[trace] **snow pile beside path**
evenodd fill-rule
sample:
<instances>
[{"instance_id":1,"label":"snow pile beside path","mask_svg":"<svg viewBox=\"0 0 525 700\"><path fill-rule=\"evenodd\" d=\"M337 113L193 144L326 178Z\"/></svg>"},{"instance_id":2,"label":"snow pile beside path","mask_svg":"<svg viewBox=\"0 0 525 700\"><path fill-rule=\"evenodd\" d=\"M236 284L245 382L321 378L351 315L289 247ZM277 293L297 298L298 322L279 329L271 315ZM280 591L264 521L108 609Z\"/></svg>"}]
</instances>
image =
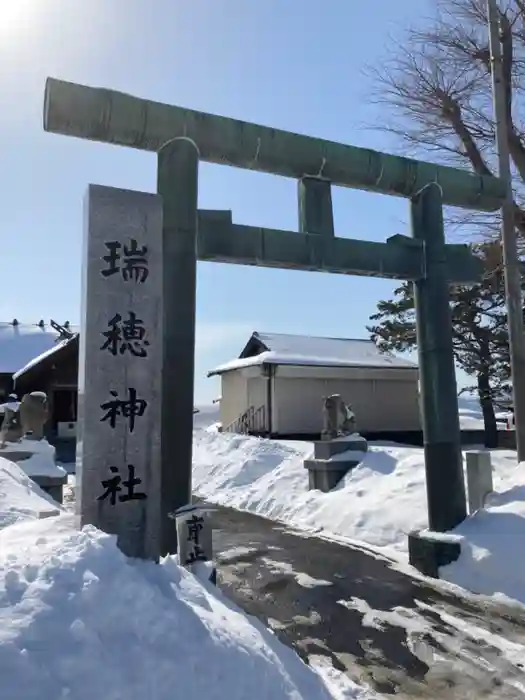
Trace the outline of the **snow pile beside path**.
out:
<instances>
[{"instance_id":1,"label":"snow pile beside path","mask_svg":"<svg viewBox=\"0 0 525 700\"><path fill-rule=\"evenodd\" d=\"M364 460L329 493L308 490L308 476L302 461L314 451L311 443L275 441L237 435L212 433L203 430L194 432L194 484L197 494L209 501L249 511L303 529L317 531L385 549L386 554L405 557L410 530L428 528L423 449L392 444L371 444ZM506 596L525 603L525 558L520 556L525 540L525 462L517 468L515 451L495 449L492 453L495 492L489 497L486 508L466 520L453 532L461 539L462 555L457 562L441 570L442 577L474 592Z\"/></svg>"},{"instance_id":2,"label":"snow pile beside path","mask_svg":"<svg viewBox=\"0 0 525 700\"><path fill-rule=\"evenodd\" d=\"M21 520L42 518L58 514L60 510L58 504L30 479L24 473L20 466L0 456L0 529Z\"/></svg>"},{"instance_id":3,"label":"snow pile beside path","mask_svg":"<svg viewBox=\"0 0 525 700\"><path fill-rule=\"evenodd\" d=\"M502 464L505 457L500 457L499 475L495 480L495 493L488 498L485 509L478 512L458 526L453 532L459 536L461 544L461 555L458 561L446 567L440 569L440 577L477 593L507 597L525 604L525 559L522 555L525 538L525 462L516 467L515 454L507 452L507 465Z\"/></svg>"},{"instance_id":4,"label":"snow pile beside path","mask_svg":"<svg viewBox=\"0 0 525 700\"><path fill-rule=\"evenodd\" d=\"M412 529L424 529L428 527L424 461L422 448L386 443L371 443L364 461L344 477L336 488L328 493L308 490L308 474L303 465L304 458L312 455L313 445L305 442L274 441L246 436L194 431L193 480L196 493L208 501L248 511L304 529L320 531L358 541L377 547L388 548L390 554L406 554L407 536ZM492 453L495 487L500 494L513 487L516 473L516 454L508 450L497 450Z\"/></svg>"},{"instance_id":5,"label":"snow pile beside path","mask_svg":"<svg viewBox=\"0 0 525 700\"><path fill-rule=\"evenodd\" d=\"M210 585L204 585L169 558L159 565L126 559L116 547L114 538L91 527L77 532L70 514L48 520L14 525L0 531L0 659L1 697L11 700L111 700L172 700L177 697L186 700L247 700L327 700L344 695L336 688L331 695L318 674L306 666L292 650L285 647L259 623L247 618ZM351 692L345 692L345 698L371 697L357 687Z\"/></svg>"},{"instance_id":6,"label":"snow pile beside path","mask_svg":"<svg viewBox=\"0 0 525 700\"><path fill-rule=\"evenodd\" d=\"M193 477L195 490L198 495L212 502L245 510L301 528L320 530L377 546L406 551L409 530L427 527L425 484L422 449L391 444L379 445L371 444L363 463L346 475L337 488L328 493L308 490L308 474L302 461L313 453L313 444L304 442L276 441L230 434L216 434L204 431L194 431Z\"/></svg>"}]
</instances>

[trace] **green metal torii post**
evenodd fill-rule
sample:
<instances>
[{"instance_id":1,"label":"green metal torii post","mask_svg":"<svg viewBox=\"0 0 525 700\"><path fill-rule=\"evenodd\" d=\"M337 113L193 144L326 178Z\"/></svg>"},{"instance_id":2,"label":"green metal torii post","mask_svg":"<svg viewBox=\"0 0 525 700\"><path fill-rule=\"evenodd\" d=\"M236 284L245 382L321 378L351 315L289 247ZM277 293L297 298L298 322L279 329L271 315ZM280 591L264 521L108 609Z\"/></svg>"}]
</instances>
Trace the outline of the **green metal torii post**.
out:
<instances>
[{"instance_id":1,"label":"green metal torii post","mask_svg":"<svg viewBox=\"0 0 525 700\"><path fill-rule=\"evenodd\" d=\"M168 381L163 405L176 416L185 413L192 417L193 371L194 306L194 269L197 259L271 267L412 280L415 284L423 425L430 529L442 532L452 528L465 518L466 512L450 317L448 284L476 282L482 268L466 246L445 244L442 210L444 204L483 211L499 210L506 192L500 179L305 136L136 98L122 93L49 79L46 86L43 128L51 132L159 153L159 191L165 199L165 270L177 270L167 291L164 333L168 334L168 351L175 348L175 338L167 326L178 323L178 338L190 338L189 348L174 351L185 371L178 376L178 387ZM230 211L196 211L197 164L199 159L294 178L299 182L299 232L273 230L233 224ZM334 236L330 185L337 185L408 198L411 203L413 237L395 235L382 244ZM191 489L191 427L189 421L173 422L163 461L162 481L179 492L165 494L163 510L174 510L187 502ZM163 535L164 551L173 551L173 536L167 532ZM168 244L173 235L182 237L178 245ZM176 465L179 472L175 479L167 473ZM187 298L192 309L183 308L182 299Z\"/></svg>"}]
</instances>

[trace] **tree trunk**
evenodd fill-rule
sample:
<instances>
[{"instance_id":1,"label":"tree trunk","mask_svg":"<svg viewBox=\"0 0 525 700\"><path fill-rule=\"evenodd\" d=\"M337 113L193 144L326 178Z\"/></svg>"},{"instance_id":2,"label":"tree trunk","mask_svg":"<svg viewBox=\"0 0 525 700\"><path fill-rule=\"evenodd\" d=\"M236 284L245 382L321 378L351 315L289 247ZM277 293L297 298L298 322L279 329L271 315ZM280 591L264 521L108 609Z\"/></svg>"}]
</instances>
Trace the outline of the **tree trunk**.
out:
<instances>
[{"instance_id":1,"label":"tree trunk","mask_svg":"<svg viewBox=\"0 0 525 700\"><path fill-rule=\"evenodd\" d=\"M478 394L483 416L485 436L485 447L490 448L494 448L498 447L498 434L496 418L490 389L489 376L489 368L482 370L477 374Z\"/></svg>"}]
</instances>

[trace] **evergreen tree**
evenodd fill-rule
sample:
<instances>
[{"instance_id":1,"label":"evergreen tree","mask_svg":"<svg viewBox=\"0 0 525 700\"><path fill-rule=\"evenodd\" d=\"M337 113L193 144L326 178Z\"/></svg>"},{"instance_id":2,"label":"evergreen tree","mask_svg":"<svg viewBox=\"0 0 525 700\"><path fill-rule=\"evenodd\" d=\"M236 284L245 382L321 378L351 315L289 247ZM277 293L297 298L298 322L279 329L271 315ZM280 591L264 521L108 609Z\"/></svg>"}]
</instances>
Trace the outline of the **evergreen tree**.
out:
<instances>
[{"instance_id":1,"label":"evergreen tree","mask_svg":"<svg viewBox=\"0 0 525 700\"><path fill-rule=\"evenodd\" d=\"M489 270L480 283L472 286L456 286L451 288L450 302L453 331L453 345L456 364L475 380L474 386L468 387L463 391L476 391L482 408L485 430L485 440L488 447L497 447L497 427L495 415L495 406L509 395L510 369L507 316L506 312L503 275L499 266L491 268L493 245L484 244L476 247L475 251L484 261ZM371 335L381 349L401 352L416 349L417 343L413 288L412 282L405 282L395 290L393 300L379 301L376 313L369 318L376 324L367 328Z\"/></svg>"}]
</instances>

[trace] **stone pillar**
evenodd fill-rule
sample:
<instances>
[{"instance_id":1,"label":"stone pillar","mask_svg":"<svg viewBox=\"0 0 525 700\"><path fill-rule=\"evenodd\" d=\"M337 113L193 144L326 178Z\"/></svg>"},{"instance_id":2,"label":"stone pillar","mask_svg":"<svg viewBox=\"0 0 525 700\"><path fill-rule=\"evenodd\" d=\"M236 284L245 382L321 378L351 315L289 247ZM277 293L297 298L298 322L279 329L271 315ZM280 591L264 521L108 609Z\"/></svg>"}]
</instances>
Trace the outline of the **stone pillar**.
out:
<instances>
[{"instance_id":1,"label":"stone pillar","mask_svg":"<svg viewBox=\"0 0 525 700\"><path fill-rule=\"evenodd\" d=\"M469 513L472 515L478 510L484 507L487 496L493 492L493 476L492 471L491 456L489 452L481 451L467 451L466 456L467 490L468 494Z\"/></svg>"},{"instance_id":2,"label":"stone pillar","mask_svg":"<svg viewBox=\"0 0 525 700\"><path fill-rule=\"evenodd\" d=\"M208 563L213 562L212 529L209 517L210 509L191 504L170 515L175 519L176 523L179 564L190 569L196 573L195 568L199 563ZM211 566L209 578L215 583L215 567Z\"/></svg>"},{"instance_id":3,"label":"stone pillar","mask_svg":"<svg viewBox=\"0 0 525 700\"><path fill-rule=\"evenodd\" d=\"M412 199L411 206L412 231L414 238L424 244L425 275L414 284L417 325L417 333L420 373L420 383L429 527L433 531L448 531L465 519L467 513L462 458L456 382L452 342L452 327L450 307L441 190L437 183L431 183Z\"/></svg>"},{"instance_id":4,"label":"stone pillar","mask_svg":"<svg viewBox=\"0 0 525 700\"><path fill-rule=\"evenodd\" d=\"M331 183L320 178L305 176L298 183L299 221L299 233L316 234L330 237L334 237L334 226L333 211L331 193Z\"/></svg>"},{"instance_id":5,"label":"stone pillar","mask_svg":"<svg viewBox=\"0 0 525 700\"><path fill-rule=\"evenodd\" d=\"M92 524L104 531L116 535L119 548L129 556L157 560L160 553L160 446L162 347L162 201L158 195L90 185L85 206L86 222L84 244L82 306L79 359L79 419L77 494L81 525Z\"/></svg>"},{"instance_id":6,"label":"stone pillar","mask_svg":"<svg viewBox=\"0 0 525 700\"><path fill-rule=\"evenodd\" d=\"M162 251L164 310L162 323L164 367L162 374L162 422L161 459L162 481L161 504L161 550L164 555L177 551L176 531L167 515L191 503L194 378L196 281L198 211L197 207L199 154L196 146L190 139L178 138L169 142L159 151L157 190L163 200L163 218Z\"/></svg>"}]
</instances>

